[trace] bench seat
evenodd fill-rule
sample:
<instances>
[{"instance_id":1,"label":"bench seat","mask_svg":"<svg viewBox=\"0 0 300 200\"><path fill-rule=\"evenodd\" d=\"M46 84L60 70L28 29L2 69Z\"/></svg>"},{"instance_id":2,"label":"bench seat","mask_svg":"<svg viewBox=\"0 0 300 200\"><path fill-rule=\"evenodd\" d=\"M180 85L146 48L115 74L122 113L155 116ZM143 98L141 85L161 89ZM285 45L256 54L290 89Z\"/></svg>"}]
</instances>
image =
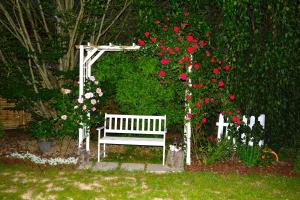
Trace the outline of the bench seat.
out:
<instances>
[{"instance_id":1,"label":"bench seat","mask_svg":"<svg viewBox=\"0 0 300 200\"><path fill-rule=\"evenodd\" d=\"M140 138L134 137L123 137L109 136L105 136L100 139L99 143L104 144L113 144L132 145L137 145L156 146L164 146L164 139L162 138L144 138L138 137Z\"/></svg>"}]
</instances>

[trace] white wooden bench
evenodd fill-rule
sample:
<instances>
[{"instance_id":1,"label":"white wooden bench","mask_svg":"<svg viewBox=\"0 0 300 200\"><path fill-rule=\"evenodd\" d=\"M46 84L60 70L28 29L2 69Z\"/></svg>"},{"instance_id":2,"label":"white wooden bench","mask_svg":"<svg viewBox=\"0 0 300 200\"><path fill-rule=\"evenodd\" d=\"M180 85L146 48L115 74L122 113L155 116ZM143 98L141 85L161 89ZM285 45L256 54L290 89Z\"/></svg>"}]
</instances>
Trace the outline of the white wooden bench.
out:
<instances>
[{"instance_id":1,"label":"white wooden bench","mask_svg":"<svg viewBox=\"0 0 300 200\"><path fill-rule=\"evenodd\" d=\"M159 146L163 147L163 160L162 162L164 166L165 160L165 142L167 129L166 128L166 116L155 116L133 115L107 114L105 114L105 119L103 127L97 128L98 132L98 162L100 162L100 158L101 152L100 145L103 144L103 153L104 157L106 156L105 147L106 144L135 145L154 146ZM101 137L101 132L104 134Z\"/></svg>"}]
</instances>

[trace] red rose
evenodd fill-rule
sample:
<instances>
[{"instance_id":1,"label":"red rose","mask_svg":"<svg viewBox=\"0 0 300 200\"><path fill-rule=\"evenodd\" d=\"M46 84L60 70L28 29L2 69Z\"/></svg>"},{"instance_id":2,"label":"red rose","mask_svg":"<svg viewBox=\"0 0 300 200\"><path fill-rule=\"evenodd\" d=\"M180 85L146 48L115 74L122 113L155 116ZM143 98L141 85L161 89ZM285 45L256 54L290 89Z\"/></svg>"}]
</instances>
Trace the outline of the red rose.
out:
<instances>
[{"instance_id":1,"label":"red rose","mask_svg":"<svg viewBox=\"0 0 300 200\"><path fill-rule=\"evenodd\" d=\"M185 100L187 101L191 99L191 96L187 95L186 97L185 95Z\"/></svg>"},{"instance_id":2,"label":"red rose","mask_svg":"<svg viewBox=\"0 0 300 200\"><path fill-rule=\"evenodd\" d=\"M150 33L149 32L145 32L144 34L147 38L148 37Z\"/></svg>"},{"instance_id":3,"label":"red rose","mask_svg":"<svg viewBox=\"0 0 300 200\"><path fill-rule=\"evenodd\" d=\"M151 37L151 40L153 43L156 42L156 38L155 37Z\"/></svg>"},{"instance_id":4,"label":"red rose","mask_svg":"<svg viewBox=\"0 0 300 200\"><path fill-rule=\"evenodd\" d=\"M218 66L218 70L221 70L221 66Z\"/></svg>"},{"instance_id":5,"label":"red rose","mask_svg":"<svg viewBox=\"0 0 300 200\"><path fill-rule=\"evenodd\" d=\"M164 77L166 73L165 71L160 71L159 74L160 77Z\"/></svg>"},{"instance_id":6,"label":"red rose","mask_svg":"<svg viewBox=\"0 0 300 200\"><path fill-rule=\"evenodd\" d=\"M218 70L219 72L218 68L216 68L213 70L213 74L218 74Z\"/></svg>"},{"instance_id":7,"label":"red rose","mask_svg":"<svg viewBox=\"0 0 300 200\"><path fill-rule=\"evenodd\" d=\"M156 55L160 57L164 54L162 52L158 52Z\"/></svg>"},{"instance_id":8,"label":"red rose","mask_svg":"<svg viewBox=\"0 0 300 200\"><path fill-rule=\"evenodd\" d=\"M162 62L160 63L164 65L170 63L170 60L167 58L162 58L160 62Z\"/></svg>"},{"instance_id":9,"label":"red rose","mask_svg":"<svg viewBox=\"0 0 300 200\"><path fill-rule=\"evenodd\" d=\"M165 32L167 32L167 27L164 27L163 30Z\"/></svg>"},{"instance_id":10,"label":"red rose","mask_svg":"<svg viewBox=\"0 0 300 200\"><path fill-rule=\"evenodd\" d=\"M157 48L161 48L164 52L166 49L166 47L164 46L160 46Z\"/></svg>"},{"instance_id":11,"label":"red rose","mask_svg":"<svg viewBox=\"0 0 300 200\"><path fill-rule=\"evenodd\" d=\"M233 115L231 119L234 123L235 122L237 121L237 116Z\"/></svg>"},{"instance_id":12,"label":"red rose","mask_svg":"<svg viewBox=\"0 0 300 200\"><path fill-rule=\"evenodd\" d=\"M211 55L209 51L207 49L205 52L208 57L212 56Z\"/></svg>"},{"instance_id":13,"label":"red rose","mask_svg":"<svg viewBox=\"0 0 300 200\"><path fill-rule=\"evenodd\" d=\"M139 39L138 42L139 45L144 46L145 44L144 40Z\"/></svg>"},{"instance_id":14,"label":"red rose","mask_svg":"<svg viewBox=\"0 0 300 200\"><path fill-rule=\"evenodd\" d=\"M203 47L207 44L205 41L202 40L198 43Z\"/></svg>"},{"instance_id":15,"label":"red rose","mask_svg":"<svg viewBox=\"0 0 300 200\"><path fill-rule=\"evenodd\" d=\"M194 50L198 49L200 47L196 44L193 45Z\"/></svg>"},{"instance_id":16,"label":"red rose","mask_svg":"<svg viewBox=\"0 0 300 200\"><path fill-rule=\"evenodd\" d=\"M230 66L228 65L227 65L223 68L227 71L230 70Z\"/></svg>"},{"instance_id":17,"label":"red rose","mask_svg":"<svg viewBox=\"0 0 300 200\"><path fill-rule=\"evenodd\" d=\"M187 78L187 77L185 73L181 73L180 76L180 77L182 80L186 80Z\"/></svg>"},{"instance_id":18,"label":"red rose","mask_svg":"<svg viewBox=\"0 0 300 200\"><path fill-rule=\"evenodd\" d=\"M198 103L197 102L196 107L200 108L198 107L201 107L201 105L202 104Z\"/></svg>"},{"instance_id":19,"label":"red rose","mask_svg":"<svg viewBox=\"0 0 300 200\"><path fill-rule=\"evenodd\" d=\"M201 122L202 120L202 123L206 123L207 121L207 119L206 118L202 118Z\"/></svg>"},{"instance_id":20,"label":"red rose","mask_svg":"<svg viewBox=\"0 0 300 200\"><path fill-rule=\"evenodd\" d=\"M231 115L233 113L229 111L228 114Z\"/></svg>"},{"instance_id":21,"label":"red rose","mask_svg":"<svg viewBox=\"0 0 300 200\"><path fill-rule=\"evenodd\" d=\"M193 39L193 42L196 43L199 41L197 39Z\"/></svg>"},{"instance_id":22,"label":"red rose","mask_svg":"<svg viewBox=\"0 0 300 200\"><path fill-rule=\"evenodd\" d=\"M219 81L218 85L219 87L223 87L224 86L224 82L223 81Z\"/></svg>"},{"instance_id":23,"label":"red rose","mask_svg":"<svg viewBox=\"0 0 300 200\"><path fill-rule=\"evenodd\" d=\"M182 41L182 38L178 37L180 38L177 38L178 41Z\"/></svg>"},{"instance_id":24,"label":"red rose","mask_svg":"<svg viewBox=\"0 0 300 200\"><path fill-rule=\"evenodd\" d=\"M174 49L176 52L179 52L179 47L176 46Z\"/></svg>"},{"instance_id":25,"label":"red rose","mask_svg":"<svg viewBox=\"0 0 300 200\"><path fill-rule=\"evenodd\" d=\"M230 95L229 97L232 102L235 98L235 96L234 95Z\"/></svg>"},{"instance_id":26,"label":"red rose","mask_svg":"<svg viewBox=\"0 0 300 200\"><path fill-rule=\"evenodd\" d=\"M198 124L196 125L196 129L200 129L201 126Z\"/></svg>"},{"instance_id":27,"label":"red rose","mask_svg":"<svg viewBox=\"0 0 300 200\"><path fill-rule=\"evenodd\" d=\"M187 116L187 118L191 119L192 118L192 114L190 113L188 113Z\"/></svg>"},{"instance_id":28,"label":"red rose","mask_svg":"<svg viewBox=\"0 0 300 200\"><path fill-rule=\"evenodd\" d=\"M192 54L194 50L194 48L192 47L188 47L187 50L188 53Z\"/></svg>"},{"instance_id":29,"label":"red rose","mask_svg":"<svg viewBox=\"0 0 300 200\"><path fill-rule=\"evenodd\" d=\"M241 122L239 118L238 117L236 122L239 126Z\"/></svg>"},{"instance_id":30,"label":"red rose","mask_svg":"<svg viewBox=\"0 0 300 200\"><path fill-rule=\"evenodd\" d=\"M174 55L174 53L172 49L172 48L169 47L167 48L170 55Z\"/></svg>"},{"instance_id":31,"label":"red rose","mask_svg":"<svg viewBox=\"0 0 300 200\"><path fill-rule=\"evenodd\" d=\"M184 56L184 60L185 62L189 62L189 57L188 56Z\"/></svg>"},{"instance_id":32,"label":"red rose","mask_svg":"<svg viewBox=\"0 0 300 200\"><path fill-rule=\"evenodd\" d=\"M209 98L205 98L205 102L208 103L209 103Z\"/></svg>"},{"instance_id":33,"label":"red rose","mask_svg":"<svg viewBox=\"0 0 300 200\"><path fill-rule=\"evenodd\" d=\"M203 82L202 84L201 82L199 85L199 88L203 88L204 86Z\"/></svg>"},{"instance_id":34,"label":"red rose","mask_svg":"<svg viewBox=\"0 0 300 200\"><path fill-rule=\"evenodd\" d=\"M194 65L195 70L198 70L200 68L200 64L196 63Z\"/></svg>"},{"instance_id":35,"label":"red rose","mask_svg":"<svg viewBox=\"0 0 300 200\"><path fill-rule=\"evenodd\" d=\"M197 88L197 84L193 84L193 88L196 89Z\"/></svg>"},{"instance_id":36,"label":"red rose","mask_svg":"<svg viewBox=\"0 0 300 200\"><path fill-rule=\"evenodd\" d=\"M193 36L187 36L186 39L188 42L193 42L194 39Z\"/></svg>"},{"instance_id":37,"label":"red rose","mask_svg":"<svg viewBox=\"0 0 300 200\"><path fill-rule=\"evenodd\" d=\"M222 61L218 61L218 64L221 65L222 63Z\"/></svg>"},{"instance_id":38,"label":"red rose","mask_svg":"<svg viewBox=\"0 0 300 200\"><path fill-rule=\"evenodd\" d=\"M211 80L212 83L215 83L216 81L215 77L214 79L213 77Z\"/></svg>"},{"instance_id":39,"label":"red rose","mask_svg":"<svg viewBox=\"0 0 300 200\"><path fill-rule=\"evenodd\" d=\"M205 36L208 37L210 36L210 33L206 33Z\"/></svg>"},{"instance_id":40,"label":"red rose","mask_svg":"<svg viewBox=\"0 0 300 200\"><path fill-rule=\"evenodd\" d=\"M180 29L178 26L174 26L173 30L174 30L175 33L178 33Z\"/></svg>"},{"instance_id":41,"label":"red rose","mask_svg":"<svg viewBox=\"0 0 300 200\"><path fill-rule=\"evenodd\" d=\"M215 61L215 58L213 56L210 61L212 63L216 62Z\"/></svg>"}]
</instances>

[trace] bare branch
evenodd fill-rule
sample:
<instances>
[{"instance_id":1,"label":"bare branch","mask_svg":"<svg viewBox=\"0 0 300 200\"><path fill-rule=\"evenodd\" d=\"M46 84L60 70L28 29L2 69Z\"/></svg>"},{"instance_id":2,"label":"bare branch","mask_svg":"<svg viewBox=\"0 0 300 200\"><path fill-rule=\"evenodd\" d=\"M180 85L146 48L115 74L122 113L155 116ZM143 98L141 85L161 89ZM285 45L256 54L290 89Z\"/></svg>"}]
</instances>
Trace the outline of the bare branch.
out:
<instances>
[{"instance_id":1,"label":"bare branch","mask_svg":"<svg viewBox=\"0 0 300 200\"><path fill-rule=\"evenodd\" d=\"M127 0L126 1L123 7L113 20L106 28L104 31L99 34L96 41L99 41L100 37L104 35L118 19L123 13L132 2L132 1L127 2Z\"/></svg>"}]
</instances>

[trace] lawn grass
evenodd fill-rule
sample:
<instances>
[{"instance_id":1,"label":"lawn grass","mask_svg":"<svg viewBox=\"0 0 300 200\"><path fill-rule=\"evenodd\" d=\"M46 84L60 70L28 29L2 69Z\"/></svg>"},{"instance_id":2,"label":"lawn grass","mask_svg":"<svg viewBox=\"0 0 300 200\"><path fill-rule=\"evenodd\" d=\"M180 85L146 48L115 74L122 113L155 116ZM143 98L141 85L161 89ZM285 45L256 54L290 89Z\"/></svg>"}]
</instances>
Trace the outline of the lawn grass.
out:
<instances>
[{"instance_id":1,"label":"lawn grass","mask_svg":"<svg viewBox=\"0 0 300 200\"><path fill-rule=\"evenodd\" d=\"M158 199L228 199L299 199L300 195L300 180L296 178L292 178L266 175L250 175L244 176L236 174L232 174L222 175L209 172L185 172L179 173L157 174L142 172L129 172L118 170L106 172L95 172L87 170L73 170L54 168L43 169L37 168L29 168L22 164L9 165L0 163L0 199L86 199Z\"/></svg>"}]
</instances>

